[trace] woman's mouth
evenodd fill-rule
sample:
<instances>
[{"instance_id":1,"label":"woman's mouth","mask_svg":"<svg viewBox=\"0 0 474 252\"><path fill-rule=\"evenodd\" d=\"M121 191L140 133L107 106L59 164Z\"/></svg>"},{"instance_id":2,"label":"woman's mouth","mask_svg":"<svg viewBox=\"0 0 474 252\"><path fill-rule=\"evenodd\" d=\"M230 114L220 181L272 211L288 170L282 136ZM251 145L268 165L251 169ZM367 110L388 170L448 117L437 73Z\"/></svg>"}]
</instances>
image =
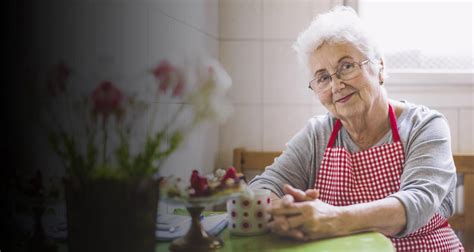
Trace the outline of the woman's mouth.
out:
<instances>
[{"instance_id":1,"label":"woman's mouth","mask_svg":"<svg viewBox=\"0 0 474 252\"><path fill-rule=\"evenodd\" d=\"M335 101L339 103L344 103L348 101L352 96L354 93L350 93L350 94L343 97L337 100Z\"/></svg>"}]
</instances>

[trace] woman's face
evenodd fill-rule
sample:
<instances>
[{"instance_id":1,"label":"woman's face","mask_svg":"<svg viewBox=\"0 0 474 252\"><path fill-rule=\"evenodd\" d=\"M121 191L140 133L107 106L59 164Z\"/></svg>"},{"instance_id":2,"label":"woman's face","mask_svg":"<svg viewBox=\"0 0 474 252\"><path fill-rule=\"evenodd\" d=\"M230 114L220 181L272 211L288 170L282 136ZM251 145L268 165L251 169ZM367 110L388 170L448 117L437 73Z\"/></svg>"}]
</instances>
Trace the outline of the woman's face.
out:
<instances>
[{"instance_id":1,"label":"woman's face","mask_svg":"<svg viewBox=\"0 0 474 252\"><path fill-rule=\"evenodd\" d=\"M354 66L360 71L360 75L348 80L340 80L334 74L329 88L317 93L322 104L336 117L340 119L345 120L359 116L369 112L371 108L377 100L382 97L382 89L379 84L379 71L374 69L373 63L369 62L360 67L357 65ZM346 62L360 62L367 59L361 52L349 44L341 43L323 43L310 57L310 63L311 71L314 76L321 76L321 73L327 73L331 74L335 73L338 66Z\"/></svg>"}]
</instances>

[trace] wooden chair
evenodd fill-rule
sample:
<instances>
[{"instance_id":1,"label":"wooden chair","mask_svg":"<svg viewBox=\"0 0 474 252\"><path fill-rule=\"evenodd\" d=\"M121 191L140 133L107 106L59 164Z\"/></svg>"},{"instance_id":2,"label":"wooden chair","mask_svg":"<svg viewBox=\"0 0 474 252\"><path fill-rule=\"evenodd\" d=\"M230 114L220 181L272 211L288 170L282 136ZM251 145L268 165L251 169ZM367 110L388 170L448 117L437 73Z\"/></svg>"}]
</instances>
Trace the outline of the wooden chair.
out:
<instances>
[{"instance_id":1,"label":"wooden chair","mask_svg":"<svg viewBox=\"0 0 474 252\"><path fill-rule=\"evenodd\" d=\"M237 171L243 173L248 181L249 181L257 175L261 174L265 169L268 166L272 164L275 158L279 156L282 152L267 152L251 151L247 151L242 148L236 148L233 152L233 165Z\"/></svg>"},{"instance_id":2,"label":"wooden chair","mask_svg":"<svg viewBox=\"0 0 474 252\"><path fill-rule=\"evenodd\" d=\"M474 250L474 155L454 155L453 157L456 165L458 174L463 174L464 178L464 210L462 214L456 214L449 219L449 222L455 231L461 234L463 244L465 247L466 251ZM238 171L243 173L249 181L255 176L263 172L266 167L272 164L275 158L279 156L282 152L270 152L248 151L242 148L236 148L233 152L233 165Z\"/></svg>"},{"instance_id":3,"label":"wooden chair","mask_svg":"<svg viewBox=\"0 0 474 252\"><path fill-rule=\"evenodd\" d=\"M460 233L464 247L465 247L466 251L474 251L474 155L454 155L454 161L456 165L457 173L463 175L464 179L464 209L462 214L456 214L449 219L449 222L455 231Z\"/></svg>"}]
</instances>

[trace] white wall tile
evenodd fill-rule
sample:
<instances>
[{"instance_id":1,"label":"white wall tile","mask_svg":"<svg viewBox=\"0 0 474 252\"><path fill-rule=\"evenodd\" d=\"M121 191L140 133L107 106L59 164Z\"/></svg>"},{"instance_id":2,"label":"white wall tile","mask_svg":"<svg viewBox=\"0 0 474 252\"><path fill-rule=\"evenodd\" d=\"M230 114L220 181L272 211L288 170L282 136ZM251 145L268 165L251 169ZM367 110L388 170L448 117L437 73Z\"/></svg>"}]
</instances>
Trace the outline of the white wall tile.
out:
<instances>
[{"instance_id":1,"label":"white wall tile","mask_svg":"<svg viewBox=\"0 0 474 252\"><path fill-rule=\"evenodd\" d=\"M47 6L43 4L37 4L33 9L33 46L32 50L36 53L38 58L34 58L33 60L39 60L44 64L50 65L56 63L60 60L71 63L74 59L74 50L77 45L73 35L74 31L72 29L75 24L74 5L69 5L61 3L57 3L51 6Z\"/></svg>"},{"instance_id":2,"label":"white wall tile","mask_svg":"<svg viewBox=\"0 0 474 252\"><path fill-rule=\"evenodd\" d=\"M153 67L154 66L163 60L169 61L172 65L183 66L188 61L201 56L209 56L217 58L219 52L218 41L195 29L175 20L155 9L149 9L149 43L148 56L149 60L148 65ZM167 101L170 99L162 99L162 101Z\"/></svg>"},{"instance_id":3,"label":"white wall tile","mask_svg":"<svg viewBox=\"0 0 474 252\"><path fill-rule=\"evenodd\" d=\"M292 41L296 40L297 35L307 27L312 19L313 9L312 0L263 0L263 33L264 39L288 39Z\"/></svg>"},{"instance_id":4,"label":"white wall tile","mask_svg":"<svg viewBox=\"0 0 474 252\"><path fill-rule=\"evenodd\" d=\"M219 44L220 44L218 39L211 38L206 36L207 38L207 51L211 54L209 55L217 60L219 60Z\"/></svg>"},{"instance_id":5,"label":"white wall tile","mask_svg":"<svg viewBox=\"0 0 474 252\"><path fill-rule=\"evenodd\" d=\"M200 164L202 164L202 169L206 174L211 173L215 170L218 161L219 141L219 125L216 123L206 123L201 125L199 129L203 132L198 136L200 137L196 143L196 150L199 156Z\"/></svg>"},{"instance_id":6,"label":"white wall tile","mask_svg":"<svg viewBox=\"0 0 474 252\"><path fill-rule=\"evenodd\" d=\"M419 85L414 83L413 85L408 84L400 85L392 84L389 79L386 85L389 97L399 100L403 99L413 103L425 105L431 107L456 108L468 106L472 106L473 92L472 86L468 85L458 86L440 86L425 84L427 85Z\"/></svg>"},{"instance_id":7,"label":"white wall tile","mask_svg":"<svg viewBox=\"0 0 474 252\"><path fill-rule=\"evenodd\" d=\"M213 38L218 39L219 35L219 0L205 0L205 2L203 5L204 10L203 11L203 15L202 30L206 31L206 33L211 34Z\"/></svg>"},{"instance_id":8,"label":"white wall tile","mask_svg":"<svg viewBox=\"0 0 474 252\"><path fill-rule=\"evenodd\" d=\"M218 38L218 0L160 0L154 5L165 14L174 19L198 30L215 38Z\"/></svg>"},{"instance_id":9,"label":"white wall tile","mask_svg":"<svg viewBox=\"0 0 474 252\"><path fill-rule=\"evenodd\" d=\"M46 8L39 8L35 16L42 19L35 28L35 47L37 47L42 67L49 68L61 60L73 69L74 77L81 75L83 80L76 89L87 92L97 85L98 81L105 79L113 79L133 68L145 70L143 62L146 62L147 49L146 42L146 16L140 10L140 5L135 4L131 5L123 3L108 3L86 2L66 3L56 2Z\"/></svg>"},{"instance_id":10,"label":"white wall tile","mask_svg":"<svg viewBox=\"0 0 474 252\"><path fill-rule=\"evenodd\" d=\"M312 115L311 109L309 105L264 105L263 126L263 151L281 151L285 149L285 144L300 130L305 126L307 121Z\"/></svg>"},{"instance_id":11,"label":"white wall tile","mask_svg":"<svg viewBox=\"0 0 474 252\"><path fill-rule=\"evenodd\" d=\"M258 39L262 37L262 13L261 0L219 0L219 37L222 39Z\"/></svg>"},{"instance_id":12,"label":"white wall tile","mask_svg":"<svg viewBox=\"0 0 474 252\"><path fill-rule=\"evenodd\" d=\"M261 141L262 137L261 133L262 123L262 107L259 105L235 105L233 114L226 123L221 126L219 138L219 160L216 167L226 167L232 164L232 156L234 148L243 147L249 150L262 150L262 146Z\"/></svg>"},{"instance_id":13,"label":"white wall tile","mask_svg":"<svg viewBox=\"0 0 474 252\"><path fill-rule=\"evenodd\" d=\"M157 31L167 31L163 33L156 34L155 39L166 34L175 34L182 40L177 40L174 36L169 39L175 39L164 44L166 49L168 44L174 47L182 47L178 50L172 50L174 54L178 51L179 58L183 55L210 55L215 58L218 58L218 0L160 0L159 2L155 2L150 9L151 15L160 15L166 17L167 21L165 22L164 27L157 27ZM152 19L150 25L150 29L157 25L163 25L158 22L160 18ZM161 38L162 41L166 41L166 38Z\"/></svg>"},{"instance_id":14,"label":"white wall tile","mask_svg":"<svg viewBox=\"0 0 474 252\"><path fill-rule=\"evenodd\" d=\"M89 30L89 25L94 25L87 21L90 17L89 11L92 7L90 2L88 3L85 2L81 3L75 3L70 5L75 9L72 15L73 20L73 24L70 30L73 33L69 35L76 41L73 43L71 48L74 52L74 62L70 63L74 66L80 69L74 69L81 72L90 72L97 64L97 57L94 48L94 38L93 31Z\"/></svg>"},{"instance_id":15,"label":"white wall tile","mask_svg":"<svg viewBox=\"0 0 474 252\"><path fill-rule=\"evenodd\" d=\"M446 118L448 122L450 130L451 136L451 148L453 153L457 153L459 149L459 130L458 132L459 126L459 118L458 111L457 109L443 108L438 108L434 107L431 109L434 109L438 111L443 114Z\"/></svg>"},{"instance_id":16,"label":"white wall tile","mask_svg":"<svg viewBox=\"0 0 474 252\"><path fill-rule=\"evenodd\" d=\"M209 36L205 34L198 31L193 31L191 35L192 37L189 46L192 53L193 51L195 55L207 56L212 57L216 59L218 59L219 55L219 43L217 39Z\"/></svg>"},{"instance_id":17,"label":"white wall tile","mask_svg":"<svg viewBox=\"0 0 474 252\"><path fill-rule=\"evenodd\" d=\"M337 5L341 5L343 4L343 0L313 0L313 18L319 13L325 12L329 10L333 7Z\"/></svg>"},{"instance_id":18,"label":"white wall tile","mask_svg":"<svg viewBox=\"0 0 474 252\"><path fill-rule=\"evenodd\" d=\"M187 32L189 29L184 25L154 9L149 9L149 49L150 65L153 65L164 59L174 62L178 61L190 53L187 48L187 43L191 38Z\"/></svg>"},{"instance_id":19,"label":"white wall tile","mask_svg":"<svg viewBox=\"0 0 474 252\"><path fill-rule=\"evenodd\" d=\"M261 61L261 42L247 41L222 41L220 44L220 59L224 67L228 72L233 82L232 88L229 92L234 103L250 103L257 104L261 103L261 97L263 85L261 81L262 80Z\"/></svg>"},{"instance_id":20,"label":"white wall tile","mask_svg":"<svg viewBox=\"0 0 474 252\"><path fill-rule=\"evenodd\" d=\"M210 173L214 170L214 165L217 154L218 140L218 126L214 123L210 123L201 124L188 134L186 135L183 143L169 158L164 164L159 174L163 176L171 175L180 176L184 178L188 177L192 170L197 170L205 174ZM181 122L189 122L192 118L191 105L185 105L185 113L178 120L178 124ZM168 109L166 112L168 120L172 117L174 113L178 110L181 105L177 104L167 104ZM170 129L181 128L179 127L173 127Z\"/></svg>"},{"instance_id":21,"label":"white wall tile","mask_svg":"<svg viewBox=\"0 0 474 252\"><path fill-rule=\"evenodd\" d=\"M310 24L313 19L320 13L327 11L333 7L333 6L342 4L340 0L335 1L333 0L263 0L263 39L283 39L293 41L295 41L300 32L304 31Z\"/></svg>"},{"instance_id":22,"label":"white wall tile","mask_svg":"<svg viewBox=\"0 0 474 252\"><path fill-rule=\"evenodd\" d=\"M160 11L150 10L149 17L149 25L150 29L149 33L150 41L149 43L150 65L156 64L162 59L167 59L172 62L179 64L183 63L183 59L194 57L201 55L212 55L216 57L218 56L218 42L201 32L193 28L175 20L166 15L162 14Z\"/></svg>"},{"instance_id":23,"label":"white wall tile","mask_svg":"<svg viewBox=\"0 0 474 252\"><path fill-rule=\"evenodd\" d=\"M302 67L297 61L296 54L291 47L291 43L278 41L274 42L264 42L263 59L263 82L264 86L263 91L263 101L266 105L268 103L285 104L289 103L296 104L309 104L313 102L313 93L308 88L308 81L305 75Z\"/></svg>"},{"instance_id":24,"label":"white wall tile","mask_svg":"<svg viewBox=\"0 0 474 252\"><path fill-rule=\"evenodd\" d=\"M461 108L459 116L459 152L463 153L467 153L474 154L474 108Z\"/></svg>"},{"instance_id":25,"label":"white wall tile","mask_svg":"<svg viewBox=\"0 0 474 252\"><path fill-rule=\"evenodd\" d=\"M75 71L86 69L90 69L92 65L97 66L98 58L98 47L96 44L96 37L97 30L94 25L90 27L90 22L86 21L94 18L95 9L103 9L104 5L98 5L91 3L72 3L54 2L48 6L36 0L33 9L33 38L32 45L35 56L34 61L38 63L39 70L49 69L53 65L61 61L74 68ZM111 8L105 19L111 19L114 12L118 14L121 8ZM112 37L117 37L118 33L114 31ZM117 42L112 47L118 49Z\"/></svg>"},{"instance_id":26,"label":"white wall tile","mask_svg":"<svg viewBox=\"0 0 474 252\"><path fill-rule=\"evenodd\" d=\"M193 170L197 170L204 173L204 168L201 162L200 157L200 149L198 149L203 147L196 145L198 139L201 132L194 132L192 135L187 137L182 145L172 154L169 157L161 168L159 172L160 176L167 176L171 175L184 178L188 178Z\"/></svg>"},{"instance_id":27,"label":"white wall tile","mask_svg":"<svg viewBox=\"0 0 474 252\"><path fill-rule=\"evenodd\" d=\"M123 25L123 16L125 12L125 6L120 3L89 3L86 8L87 13L82 13L85 15L84 19L85 27L87 27L87 35L91 40L87 48L88 52L85 52L92 55L92 60L91 65L88 66L91 72L99 71L103 73L106 71L113 71L123 59L123 43L122 39L124 34Z\"/></svg>"},{"instance_id":28,"label":"white wall tile","mask_svg":"<svg viewBox=\"0 0 474 252\"><path fill-rule=\"evenodd\" d=\"M127 3L125 5L125 10L122 17L123 21L123 28L122 26L123 33L121 38L123 47L122 48L123 57L120 68L122 73L129 74L134 74L148 70L150 68L148 54L149 47L148 40L149 31L148 22L148 12L147 5L134 3L135 4Z\"/></svg>"}]
</instances>

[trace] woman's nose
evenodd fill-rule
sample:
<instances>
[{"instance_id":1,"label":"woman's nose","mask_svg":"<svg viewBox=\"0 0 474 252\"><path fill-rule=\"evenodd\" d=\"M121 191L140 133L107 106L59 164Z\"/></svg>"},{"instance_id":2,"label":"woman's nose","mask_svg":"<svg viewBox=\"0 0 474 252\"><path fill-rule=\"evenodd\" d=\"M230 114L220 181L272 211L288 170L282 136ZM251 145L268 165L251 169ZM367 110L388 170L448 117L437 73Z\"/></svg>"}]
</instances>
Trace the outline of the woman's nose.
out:
<instances>
[{"instance_id":1,"label":"woman's nose","mask_svg":"<svg viewBox=\"0 0 474 252\"><path fill-rule=\"evenodd\" d=\"M346 86L344 82L340 79L335 76L331 79L331 88L333 93L336 93L341 91Z\"/></svg>"}]
</instances>

